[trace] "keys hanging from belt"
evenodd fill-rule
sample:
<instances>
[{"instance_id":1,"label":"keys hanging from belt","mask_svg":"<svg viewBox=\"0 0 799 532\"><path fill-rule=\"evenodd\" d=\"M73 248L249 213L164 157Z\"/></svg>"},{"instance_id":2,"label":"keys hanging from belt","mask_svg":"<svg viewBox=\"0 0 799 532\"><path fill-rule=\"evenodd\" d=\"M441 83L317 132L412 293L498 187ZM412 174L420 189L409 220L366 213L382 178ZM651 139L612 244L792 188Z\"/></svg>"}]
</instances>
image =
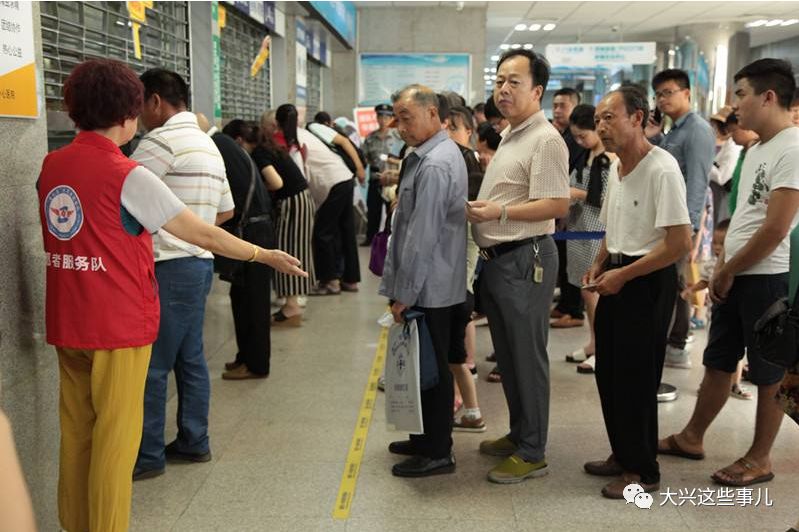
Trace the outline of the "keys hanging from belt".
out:
<instances>
[{"instance_id":1,"label":"keys hanging from belt","mask_svg":"<svg viewBox=\"0 0 799 532\"><path fill-rule=\"evenodd\" d=\"M543 282L544 271L539 251L539 246L538 242L533 242L533 250L534 254L533 261L533 283L539 284Z\"/></svg>"}]
</instances>

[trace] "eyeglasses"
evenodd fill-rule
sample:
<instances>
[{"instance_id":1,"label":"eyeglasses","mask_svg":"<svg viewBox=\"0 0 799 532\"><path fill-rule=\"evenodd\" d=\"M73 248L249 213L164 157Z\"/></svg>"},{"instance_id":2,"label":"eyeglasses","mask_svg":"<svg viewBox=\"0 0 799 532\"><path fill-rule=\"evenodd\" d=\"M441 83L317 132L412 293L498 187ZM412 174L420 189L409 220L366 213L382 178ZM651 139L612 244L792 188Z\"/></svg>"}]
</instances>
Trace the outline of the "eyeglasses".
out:
<instances>
[{"instance_id":1,"label":"eyeglasses","mask_svg":"<svg viewBox=\"0 0 799 532\"><path fill-rule=\"evenodd\" d=\"M684 89L673 90L669 89L663 89L665 90L655 92L655 97L656 101L658 99L665 98L667 99Z\"/></svg>"}]
</instances>

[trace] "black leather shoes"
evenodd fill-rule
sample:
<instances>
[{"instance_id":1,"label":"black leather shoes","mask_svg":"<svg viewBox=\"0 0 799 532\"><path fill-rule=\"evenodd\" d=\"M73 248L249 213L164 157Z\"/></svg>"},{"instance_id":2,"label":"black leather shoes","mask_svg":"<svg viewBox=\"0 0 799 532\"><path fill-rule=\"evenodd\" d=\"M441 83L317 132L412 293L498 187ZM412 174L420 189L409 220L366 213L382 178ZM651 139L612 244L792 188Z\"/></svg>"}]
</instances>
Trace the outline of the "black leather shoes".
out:
<instances>
[{"instance_id":1,"label":"black leather shoes","mask_svg":"<svg viewBox=\"0 0 799 532\"><path fill-rule=\"evenodd\" d=\"M390 453L395 454L409 456L414 456L420 454L414 443L410 440L405 440L403 441L397 441L393 442L389 445L388 449Z\"/></svg>"},{"instance_id":2,"label":"black leather shoes","mask_svg":"<svg viewBox=\"0 0 799 532\"><path fill-rule=\"evenodd\" d=\"M438 459L432 459L421 456L414 456L393 466L392 471L392 475L400 477L423 477L442 474L454 473L455 469L455 463L454 458L451 454L449 457Z\"/></svg>"},{"instance_id":3,"label":"black leather shoes","mask_svg":"<svg viewBox=\"0 0 799 532\"><path fill-rule=\"evenodd\" d=\"M138 469L134 469L132 480L137 481L153 478L163 475L165 472L165 468L155 469L148 469L150 470L136 468Z\"/></svg>"},{"instance_id":4,"label":"black leather shoes","mask_svg":"<svg viewBox=\"0 0 799 532\"><path fill-rule=\"evenodd\" d=\"M165 447L165 453L167 461L190 462L195 462L200 463L205 462L209 462L212 458L210 451L205 453L188 453L177 450L177 441L173 441Z\"/></svg>"}]
</instances>

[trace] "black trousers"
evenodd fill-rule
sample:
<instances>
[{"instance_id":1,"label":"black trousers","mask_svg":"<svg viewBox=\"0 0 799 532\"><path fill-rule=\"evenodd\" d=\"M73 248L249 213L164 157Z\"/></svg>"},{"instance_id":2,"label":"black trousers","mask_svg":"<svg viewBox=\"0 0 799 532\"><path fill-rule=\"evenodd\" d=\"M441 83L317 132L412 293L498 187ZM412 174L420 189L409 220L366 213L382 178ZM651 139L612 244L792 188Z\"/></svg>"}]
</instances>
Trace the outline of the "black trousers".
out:
<instances>
[{"instance_id":1,"label":"black trousers","mask_svg":"<svg viewBox=\"0 0 799 532\"><path fill-rule=\"evenodd\" d=\"M613 454L625 471L639 474L643 483L659 482L660 476L657 458L658 422L657 390L661 380L669 322L677 295L677 279L675 266L671 266L628 282L617 295L600 297L596 313L595 327L596 341L596 366L595 373L605 424Z\"/></svg>"},{"instance_id":2,"label":"black trousers","mask_svg":"<svg viewBox=\"0 0 799 532\"><path fill-rule=\"evenodd\" d=\"M567 253L565 240L557 240L556 243L558 251L559 260L558 271L558 285L560 288L560 298L557 306L557 310L565 314L569 314L573 319L584 319L584 304L581 293L580 288L569 283L567 269Z\"/></svg>"},{"instance_id":3,"label":"black trousers","mask_svg":"<svg viewBox=\"0 0 799 532\"><path fill-rule=\"evenodd\" d=\"M387 204L382 197L382 186L379 179L371 179L368 184L367 197L367 219L366 242L371 242L372 238L380 231L380 222L382 218L383 210Z\"/></svg>"},{"instance_id":4,"label":"black trousers","mask_svg":"<svg viewBox=\"0 0 799 532\"><path fill-rule=\"evenodd\" d=\"M271 343L270 332L270 308L272 269L264 264L247 262L244 266L244 270L240 281L231 284L230 295L237 346L236 362L245 364L251 372L262 375L268 375L270 371ZM262 222L246 227L244 236L246 240L263 247L274 247L274 229L271 222Z\"/></svg>"},{"instance_id":5,"label":"black trousers","mask_svg":"<svg viewBox=\"0 0 799 532\"><path fill-rule=\"evenodd\" d=\"M671 329L668 338L668 345L680 349L684 349L686 345L688 335L690 331L690 318L692 314L692 304L679 296L675 302L671 324ZM678 291L684 290L688 284L688 280L686 277L686 269L689 263L690 255L686 255L679 260L676 264L678 280Z\"/></svg>"},{"instance_id":6,"label":"black trousers","mask_svg":"<svg viewBox=\"0 0 799 532\"><path fill-rule=\"evenodd\" d=\"M315 273L319 281L326 282L339 278L338 271L339 256L344 259L344 269L341 280L347 283L356 283L360 281L360 273L357 242L356 241L353 202L354 180L348 180L332 187L326 199L318 209L315 219L312 242L314 258Z\"/></svg>"},{"instance_id":7,"label":"black trousers","mask_svg":"<svg viewBox=\"0 0 799 532\"><path fill-rule=\"evenodd\" d=\"M423 421L425 434L410 436L420 455L435 459L447 457L451 454L454 392L452 375L449 370L448 355L455 341L463 342L464 326L459 319L459 310L463 304L440 308L428 308L414 307L414 309L423 312L436 355L439 377L439 382L435 387L421 392Z\"/></svg>"}]
</instances>

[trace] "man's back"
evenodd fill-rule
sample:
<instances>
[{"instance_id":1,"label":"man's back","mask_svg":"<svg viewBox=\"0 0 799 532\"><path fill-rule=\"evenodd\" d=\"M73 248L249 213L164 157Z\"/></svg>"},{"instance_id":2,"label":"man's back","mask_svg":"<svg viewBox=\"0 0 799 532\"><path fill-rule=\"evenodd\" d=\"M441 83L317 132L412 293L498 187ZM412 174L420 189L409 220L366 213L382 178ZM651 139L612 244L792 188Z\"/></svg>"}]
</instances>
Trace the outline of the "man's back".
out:
<instances>
[{"instance_id":1,"label":"man's back","mask_svg":"<svg viewBox=\"0 0 799 532\"><path fill-rule=\"evenodd\" d=\"M171 117L164 125L151 131L143 137L132 158L159 176L182 201L189 208L207 223L214 224L217 213L233 210L234 205L222 156L213 141L198 127L195 115L189 112L180 112ZM211 253L174 237L162 229L155 235L154 242L156 261L193 256L212 259Z\"/></svg>"}]
</instances>

